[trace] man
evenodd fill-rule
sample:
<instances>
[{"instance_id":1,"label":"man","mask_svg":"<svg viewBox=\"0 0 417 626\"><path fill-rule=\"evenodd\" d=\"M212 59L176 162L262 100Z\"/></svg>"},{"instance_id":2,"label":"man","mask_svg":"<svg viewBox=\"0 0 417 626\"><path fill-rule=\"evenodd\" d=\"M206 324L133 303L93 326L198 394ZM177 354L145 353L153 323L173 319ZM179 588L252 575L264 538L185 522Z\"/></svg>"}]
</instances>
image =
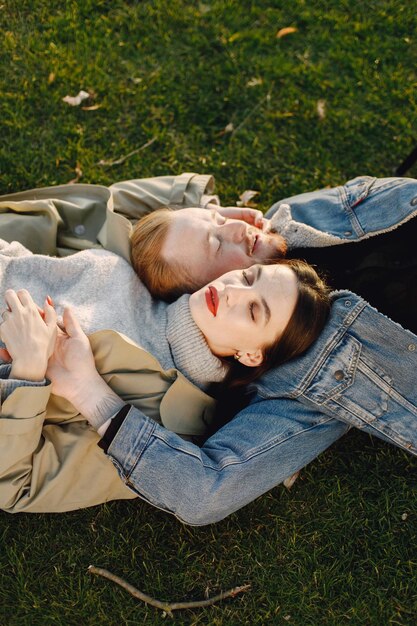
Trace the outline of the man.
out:
<instances>
[{"instance_id":1,"label":"man","mask_svg":"<svg viewBox=\"0 0 417 626\"><path fill-rule=\"evenodd\" d=\"M104 434L102 446L113 461L125 483L144 499L159 507L172 512L187 523L202 524L217 521L274 486L309 462L353 425L417 454L417 400L413 373L417 364L417 337L387 319L356 296L347 292L336 295L329 321L320 339L306 355L271 372L260 381L250 405L199 448L159 426L137 410L126 405L113 419ZM272 220L291 247L323 246L358 240L390 230L414 217L417 203L417 182L409 179L373 179L367 177L351 181L342 187L300 196L274 207ZM133 188L138 186L138 181L120 184L113 188L109 217L116 217L114 206L129 208L127 200L135 204ZM108 226L101 238L106 242L111 238L112 232ZM118 406L113 403L110 417ZM113 219L113 226L121 221Z\"/></svg>"},{"instance_id":2,"label":"man","mask_svg":"<svg viewBox=\"0 0 417 626\"><path fill-rule=\"evenodd\" d=\"M347 288L361 295L379 309L412 330L416 330L417 308L414 286L417 275L417 262L414 245L417 228L415 220L408 221L414 211L398 214L392 209L404 203L400 196L402 186L415 184L409 179L378 179L362 177L337 188L304 194L276 203L267 214L271 219L264 219L260 230L250 219L253 214L241 215L239 209L208 204L210 211L200 208L191 208L174 211L151 213L132 234L132 262L138 274L156 298L172 299L187 291L192 292L230 269L245 268L256 263L274 262L285 255L295 258L300 257L316 265L323 271L334 288ZM379 222L378 204L380 200L385 203L384 223ZM161 233L148 240L147 229ZM356 246L340 246L354 241Z\"/></svg>"}]
</instances>

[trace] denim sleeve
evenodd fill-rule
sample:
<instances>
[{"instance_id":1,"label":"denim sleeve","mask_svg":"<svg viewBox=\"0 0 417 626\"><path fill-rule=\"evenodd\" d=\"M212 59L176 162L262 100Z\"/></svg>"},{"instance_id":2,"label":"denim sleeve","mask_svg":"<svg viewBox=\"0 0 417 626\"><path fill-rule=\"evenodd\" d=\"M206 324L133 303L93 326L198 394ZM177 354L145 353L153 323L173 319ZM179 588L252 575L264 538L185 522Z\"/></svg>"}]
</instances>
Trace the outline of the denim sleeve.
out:
<instances>
[{"instance_id":1,"label":"denim sleeve","mask_svg":"<svg viewBox=\"0 0 417 626\"><path fill-rule=\"evenodd\" d=\"M217 522L280 483L312 460L348 430L347 425L290 399L261 400L250 405L209 439L200 448L165 429L136 409L131 408L111 443L107 452L125 483L144 500L161 509L172 513L183 522L194 525L202 525Z\"/></svg>"}]
</instances>

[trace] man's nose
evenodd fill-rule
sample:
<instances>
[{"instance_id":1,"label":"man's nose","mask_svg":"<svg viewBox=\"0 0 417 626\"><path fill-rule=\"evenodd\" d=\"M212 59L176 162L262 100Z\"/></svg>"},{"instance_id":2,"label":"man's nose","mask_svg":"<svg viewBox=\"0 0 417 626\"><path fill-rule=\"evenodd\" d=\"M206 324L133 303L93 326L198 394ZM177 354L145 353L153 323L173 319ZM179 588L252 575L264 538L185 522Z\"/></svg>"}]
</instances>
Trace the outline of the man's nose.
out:
<instances>
[{"instance_id":1,"label":"man's nose","mask_svg":"<svg viewBox=\"0 0 417 626\"><path fill-rule=\"evenodd\" d=\"M246 239L247 225L243 222L237 220L235 221L229 221L224 224L219 226L220 232L223 238L231 242L236 243L240 243Z\"/></svg>"}]
</instances>

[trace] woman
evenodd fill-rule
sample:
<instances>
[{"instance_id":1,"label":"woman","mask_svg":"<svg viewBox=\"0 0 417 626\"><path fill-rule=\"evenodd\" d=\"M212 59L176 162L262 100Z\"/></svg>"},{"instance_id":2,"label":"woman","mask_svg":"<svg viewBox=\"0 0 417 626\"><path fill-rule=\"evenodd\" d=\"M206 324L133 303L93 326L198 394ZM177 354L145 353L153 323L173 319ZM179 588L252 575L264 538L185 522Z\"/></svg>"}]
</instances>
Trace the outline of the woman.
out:
<instances>
[{"instance_id":1,"label":"woman","mask_svg":"<svg viewBox=\"0 0 417 626\"><path fill-rule=\"evenodd\" d=\"M115 333L97 333L90 338L96 365L85 336L72 313L67 310L63 318L68 334L60 333L46 373L56 333L54 309L48 301L44 304L44 321L28 292L8 290L5 297L7 306L0 329L2 338L12 359L12 365L2 365L2 413L0 420L0 506L9 511L63 511L99 503L110 499L135 497L120 480L114 467L97 446L99 436L86 425L84 413L96 429L120 408L120 396L183 435L203 434L209 399L197 389L224 378L227 367L222 359L233 357L256 374L260 366L271 366L306 349L320 331L328 311L327 289L310 267L298 262L231 272L190 296L186 295L170 305L153 301L128 264L111 254L101 251L86 251L64 260L31 254L12 243L2 258L6 284L17 284L17 274L34 290L46 283L58 306L72 296L84 328L89 332L108 326L130 335L133 341ZM65 341L78 333L79 347L72 356L73 375L69 387L56 375L65 352ZM91 399L96 403L97 393L103 400L107 414L95 405L91 412ZM125 357L134 354L136 361L130 372L126 372ZM176 420L179 407L184 414L191 407L187 422ZM198 407L197 428L193 422L196 403ZM192 386L174 367L194 382ZM52 387L44 379L46 374L52 381ZM103 270L96 274L97 261ZM108 308L115 319L110 323ZM316 315L304 317L309 310ZM141 344L148 352L138 347L134 342Z\"/></svg>"}]
</instances>

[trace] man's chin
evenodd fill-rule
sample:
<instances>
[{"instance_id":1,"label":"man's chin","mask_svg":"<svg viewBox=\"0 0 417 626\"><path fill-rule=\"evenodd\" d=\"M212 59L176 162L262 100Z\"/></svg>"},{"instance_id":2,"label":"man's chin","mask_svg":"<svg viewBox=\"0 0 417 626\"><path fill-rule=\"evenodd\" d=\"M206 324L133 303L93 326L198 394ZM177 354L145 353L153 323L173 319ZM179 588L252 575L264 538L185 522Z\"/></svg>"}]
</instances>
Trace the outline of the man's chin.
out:
<instances>
[{"instance_id":1,"label":"man's chin","mask_svg":"<svg viewBox=\"0 0 417 626\"><path fill-rule=\"evenodd\" d=\"M285 257L287 253L287 244L284 238L280 234L274 233L269 233L268 249L264 251L266 252L265 256L264 263L271 263Z\"/></svg>"}]
</instances>

